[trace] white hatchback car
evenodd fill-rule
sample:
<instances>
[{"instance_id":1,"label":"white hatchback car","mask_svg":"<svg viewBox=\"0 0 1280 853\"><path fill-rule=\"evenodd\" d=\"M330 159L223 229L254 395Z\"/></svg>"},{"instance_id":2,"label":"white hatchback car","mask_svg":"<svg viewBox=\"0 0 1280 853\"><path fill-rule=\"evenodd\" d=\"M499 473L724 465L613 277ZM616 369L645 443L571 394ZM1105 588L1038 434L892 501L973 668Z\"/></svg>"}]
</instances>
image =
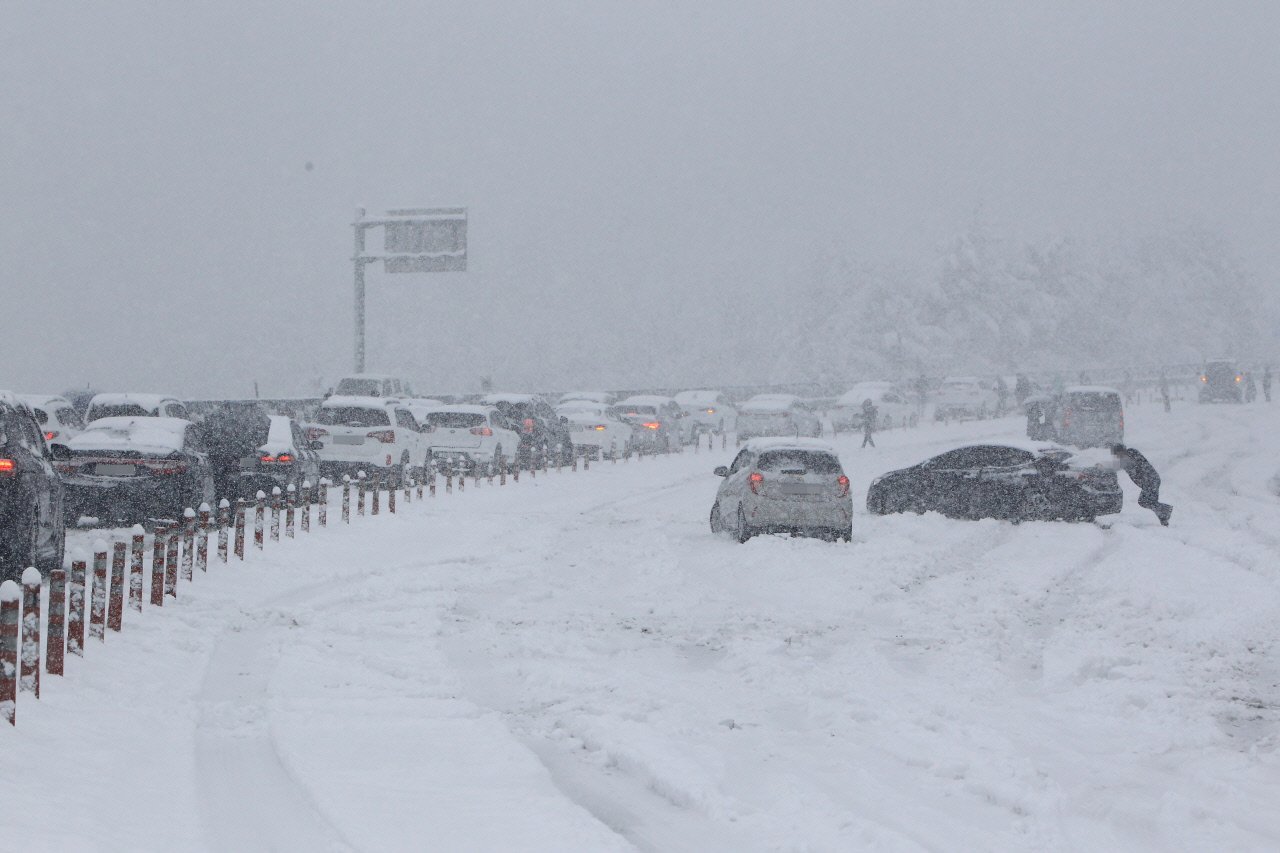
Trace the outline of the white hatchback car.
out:
<instances>
[{"instance_id":1,"label":"white hatchback car","mask_svg":"<svg viewBox=\"0 0 1280 853\"><path fill-rule=\"evenodd\" d=\"M918 409L899 388L890 382L875 381L858 383L850 390L839 397L831 414L832 426L839 431L862 428L864 402L869 399L877 410L877 422L873 427L880 429L910 425L918 421Z\"/></svg>"},{"instance_id":2,"label":"white hatchback car","mask_svg":"<svg viewBox=\"0 0 1280 853\"><path fill-rule=\"evenodd\" d=\"M372 474L375 469L383 471L397 470L410 471L425 468L429 450L413 413L397 399L333 396L324 401L306 431L307 441L319 442L320 474L336 478L344 474L355 475L362 470Z\"/></svg>"},{"instance_id":3,"label":"white hatchback car","mask_svg":"<svg viewBox=\"0 0 1280 853\"><path fill-rule=\"evenodd\" d=\"M578 454L596 460L607 458L612 454L624 454L633 442L635 431L632 425L610 414L608 405L579 400L563 403L556 407L556 413L568 420L572 443Z\"/></svg>"},{"instance_id":4,"label":"white hatchback car","mask_svg":"<svg viewBox=\"0 0 1280 853\"><path fill-rule=\"evenodd\" d=\"M703 433L709 432L720 433L731 432L735 430L737 413L735 408L725 395L720 392L712 390L690 390L677 393L674 399L684 412L696 432Z\"/></svg>"},{"instance_id":5,"label":"white hatchback car","mask_svg":"<svg viewBox=\"0 0 1280 853\"><path fill-rule=\"evenodd\" d=\"M185 404L175 398L158 394L129 392L127 393L104 393L95 395L90 401L86 412L85 421L90 424L94 421L106 417L167 417L185 419L190 417Z\"/></svg>"},{"instance_id":6,"label":"white hatchback car","mask_svg":"<svg viewBox=\"0 0 1280 853\"><path fill-rule=\"evenodd\" d=\"M519 434L505 426L500 414L492 407L479 405L451 405L439 404L434 406L412 406L411 410L419 421L425 439L428 443L430 459L437 466L444 464L456 470L495 472L504 464L509 466L514 458L520 442Z\"/></svg>"},{"instance_id":7,"label":"white hatchback car","mask_svg":"<svg viewBox=\"0 0 1280 853\"><path fill-rule=\"evenodd\" d=\"M822 425L820 417L795 395L781 394L761 394L750 399L739 408L736 426L738 443L751 438L772 436L817 437L822 434Z\"/></svg>"},{"instance_id":8,"label":"white hatchback car","mask_svg":"<svg viewBox=\"0 0 1280 853\"><path fill-rule=\"evenodd\" d=\"M41 430L46 444L64 443L84 430L84 423L70 402L63 397L54 395L17 395L19 399L30 407Z\"/></svg>"}]
</instances>

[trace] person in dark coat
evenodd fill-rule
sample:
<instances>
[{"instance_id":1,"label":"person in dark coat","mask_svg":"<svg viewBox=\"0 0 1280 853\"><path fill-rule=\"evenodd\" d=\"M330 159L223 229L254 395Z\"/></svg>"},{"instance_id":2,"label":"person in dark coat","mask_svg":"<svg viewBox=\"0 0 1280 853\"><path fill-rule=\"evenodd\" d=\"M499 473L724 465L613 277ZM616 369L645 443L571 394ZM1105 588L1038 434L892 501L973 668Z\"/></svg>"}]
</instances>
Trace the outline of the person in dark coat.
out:
<instances>
[{"instance_id":1,"label":"person in dark coat","mask_svg":"<svg viewBox=\"0 0 1280 853\"><path fill-rule=\"evenodd\" d=\"M1139 506L1153 510L1162 526L1168 526L1173 506L1159 502L1160 477L1149 461L1138 451L1121 444L1114 444L1111 449L1113 456L1117 461L1121 470L1126 471L1134 484L1141 490L1138 501Z\"/></svg>"},{"instance_id":2,"label":"person in dark coat","mask_svg":"<svg viewBox=\"0 0 1280 853\"><path fill-rule=\"evenodd\" d=\"M1264 398L1267 403L1271 403L1271 393L1272 375L1270 365L1265 367L1262 379L1262 387Z\"/></svg>"},{"instance_id":3,"label":"person in dark coat","mask_svg":"<svg viewBox=\"0 0 1280 853\"><path fill-rule=\"evenodd\" d=\"M862 403L862 422L864 438L861 446L864 448L868 446L875 447L873 436L878 416L878 409L869 398Z\"/></svg>"},{"instance_id":4,"label":"person in dark coat","mask_svg":"<svg viewBox=\"0 0 1280 853\"><path fill-rule=\"evenodd\" d=\"M1171 411L1171 403L1170 390L1167 377L1162 370L1159 380L1159 388L1163 404L1164 410L1167 413Z\"/></svg>"}]
</instances>

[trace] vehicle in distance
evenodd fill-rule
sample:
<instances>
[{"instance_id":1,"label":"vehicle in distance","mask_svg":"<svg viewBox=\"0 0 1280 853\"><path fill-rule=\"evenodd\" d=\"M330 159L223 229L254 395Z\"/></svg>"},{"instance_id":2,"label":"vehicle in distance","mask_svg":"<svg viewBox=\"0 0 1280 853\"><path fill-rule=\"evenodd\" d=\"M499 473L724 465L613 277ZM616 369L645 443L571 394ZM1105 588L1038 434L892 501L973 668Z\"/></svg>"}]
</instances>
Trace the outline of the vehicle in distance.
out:
<instances>
[{"instance_id":1,"label":"vehicle in distance","mask_svg":"<svg viewBox=\"0 0 1280 853\"><path fill-rule=\"evenodd\" d=\"M594 460L625 454L632 445L634 430L633 426L613 416L608 406L588 401L576 400L563 403L556 407L556 413L567 420L573 444L578 455Z\"/></svg>"},{"instance_id":2,"label":"vehicle in distance","mask_svg":"<svg viewBox=\"0 0 1280 853\"><path fill-rule=\"evenodd\" d=\"M254 436L253 449L238 460L238 478L225 493L219 488L219 494L234 498L238 497L251 498L260 490L270 494L273 488L278 487L285 493L291 484L299 494L304 483L319 484L319 454L313 442L307 440L299 424L288 416L268 415L265 430L259 430Z\"/></svg>"},{"instance_id":3,"label":"vehicle in distance","mask_svg":"<svg viewBox=\"0 0 1280 853\"><path fill-rule=\"evenodd\" d=\"M363 373L341 377L336 384L332 396L396 398L412 397L413 393L410 384L400 378L388 375Z\"/></svg>"},{"instance_id":4,"label":"vehicle in distance","mask_svg":"<svg viewBox=\"0 0 1280 853\"><path fill-rule=\"evenodd\" d=\"M763 437L819 437L822 433L821 419L796 396L787 394L762 394L753 397L739 407L736 422L737 439L739 443L752 438Z\"/></svg>"},{"instance_id":5,"label":"vehicle in distance","mask_svg":"<svg viewBox=\"0 0 1280 853\"><path fill-rule=\"evenodd\" d=\"M695 435L710 433L722 434L733 431L736 426L736 409L723 393L713 390L687 390L676 393L673 399L681 407Z\"/></svg>"},{"instance_id":6,"label":"vehicle in distance","mask_svg":"<svg viewBox=\"0 0 1280 853\"><path fill-rule=\"evenodd\" d=\"M1120 512L1123 500L1115 470L1077 458L1070 450L1053 444L987 444L967 446L948 451L911 467L888 473L873 480L867 494L867 510L874 514L935 511L952 518L975 519L1092 521L1098 516Z\"/></svg>"},{"instance_id":7,"label":"vehicle in distance","mask_svg":"<svg viewBox=\"0 0 1280 853\"><path fill-rule=\"evenodd\" d=\"M984 419L995 414L998 404L998 396L993 382L975 377L948 377L943 380L935 401L934 418L939 421L967 419Z\"/></svg>"},{"instance_id":8,"label":"vehicle in distance","mask_svg":"<svg viewBox=\"0 0 1280 853\"><path fill-rule=\"evenodd\" d=\"M1199 403L1223 402L1240 403L1244 402L1243 375L1234 362L1227 360L1215 360L1207 363L1201 373L1200 378L1201 384L1198 396Z\"/></svg>"},{"instance_id":9,"label":"vehicle in distance","mask_svg":"<svg viewBox=\"0 0 1280 853\"><path fill-rule=\"evenodd\" d=\"M47 444L64 443L84 429L84 422L70 401L63 396L53 395L19 395L19 399L30 408Z\"/></svg>"},{"instance_id":10,"label":"vehicle in distance","mask_svg":"<svg viewBox=\"0 0 1280 853\"><path fill-rule=\"evenodd\" d=\"M789 439L769 438L752 440L745 443L730 466L716 468L714 473L723 478L710 513L710 526L713 533L729 532L740 543L757 534L782 532L849 541L852 535L852 504L849 479L843 472L837 453L829 444L812 439Z\"/></svg>"},{"instance_id":11,"label":"vehicle in distance","mask_svg":"<svg viewBox=\"0 0 1280 853\"><path fill-rule=\"evenodd\" d=\"M64 445L46 443L28 406L9 392L0 392L0 580L20 580L23 569L33 566L45 573L61 565L65 546L65 534L63 506L64 487L54 469L55 459L63 459L70 455Z\"/></svg>"},{"instance_id":12,"label":"vehicle in distance","mask_svg":"<svg viewBox=\"0 0 1280 853\"><path fill-rule=\"evenodd\" d=\"M372 476L377 472L386 473L390 471L405 472L425 467L428 451L419 426L411 411L398 400L385 398L332 396L322 403L312 423L307 426L305 438L319 454L320 474L335 480L345 474L356 477L361 470Z\"/></svg>"},{"instance_id":13,"label":"vehicle in distance","mask_svg":"<svg viewBox=\"0 0 1280 853\"><path fill-rule=\"evenodd\" d=\"M634 395L619 402L609 410L619 419L633 427L633 448L638 452L645 453L668 452L679 447L682 439L681 424L685 414L672 398L656 395Z\"/></svg>"},{"instance_id":14,"label":"vehicle in distance","mask_svg":"<svg viewBox=\"0 0 1280 853\"><path fill-rule=\"evenodd\" d=\"M413 411L430 448L430 457L435 469L479 473L495 473L511 462L520 443L520 437L494 407L470 405L439 405L432 407L414 407Z\"/></svg>"},{"instance_id":15,"label":"vehicle in distance","mask_svg":"<svg viewBox=\"0 0 1280 853\"><path fill-rule=\"evenodd\" d=\"M108 417L89 422L86 430L66 443L71 458L55 462L66 487L66 516L73 521L84 516L123 522L136 522L151 518L179 518L184 510L215 499L214 481L200 429L188 420L168 417Z\"/></svg>"},{"instance_id":16,"label":"vehicle in distance","mask_svg":"<svg viewBox=\"0 0 1280 853\"><path fill-rule=\"evenodd\" d=\"M562 463L569 464L573 455L572 441L567 424L561 420L546 400L539 395L523 393L491 393L481 399L481 404L495 408L502 417L504 426L520 434L520 443L515 452L515 462L521 467L528 467L543 459L549 459L559 449Z\"/></svg>"},{"instance_id":17,"label":"vehicle in distance","mask_svg":"<svg viewBox=\"0 0 1280 853\"><path fill-rule=\"evenodd\" d=\"M1027 436L1034 440L1049 440L1081 448L1104 447L1124 441L1124 417L1122 396L1116 389L1100 386L1069 386L1057 395L1029 397L1024 403L1027 414Z\"/></svg>"},{"instance_id":18,"label":"vehicle in distance","mask_svg":"<svg viewBox=\"0 0 1280 853\"><path fill-rule=\"evenodd\" d=\"M831 414L832 426L838 430L862 429L864 402L870 400L877 410L877 422L874 426L877 430L913 424L919 419L916 406L909 401L906 395L891 382L874 381L859 383L838 398Z\"/></svg>"},{"instance_id":19,"label":"vehicle in distance","mask_svg":"<svg viewBox=\"0 0 1280 853\"><path fill-rule=\"evenodd\" d=\"M612 405L617 399L617 395L610 392L600 391L573 391L562 394L557 405L573 402L590 402L605 406Z\"/></svg>"},{"instance_id":20,"label":"vehicle in distance","mask_svg":"<svg viewBox=\"0 0 1280 853\"><path fill-rule=\"evenodd\" d=\"M94 396L90 401L84 420L89 423L102 418L123 417L163 417L189 419L189 415L186 405L175 398L157 394L128 392L130 393L101 393Z\"/></svg>"}]
</instances>

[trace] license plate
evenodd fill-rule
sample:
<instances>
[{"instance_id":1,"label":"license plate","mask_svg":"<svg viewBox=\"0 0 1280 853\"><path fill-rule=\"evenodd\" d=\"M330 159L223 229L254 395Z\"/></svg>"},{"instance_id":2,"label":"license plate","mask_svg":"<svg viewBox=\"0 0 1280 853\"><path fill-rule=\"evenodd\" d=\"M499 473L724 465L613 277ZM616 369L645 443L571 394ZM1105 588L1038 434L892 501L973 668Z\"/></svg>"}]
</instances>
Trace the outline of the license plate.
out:
<instances>
[{"instance_id":1,"label":"license plate","mask_svg":"<svg viewBox=\"0 0 1280 853\"><path fill-rule=\"evenodd\" d=\"M116 477L135 476L137 472L136 465L126 464L97 463L95 467L95 473L100 476L112 476Z\"/></svg>"},{"instance_id":2,"label":"license plate","mask_svg":"<svg viewBox=\"0 0 1280 853\"><path fill-rule=\"evenodd\" d=\"M246 469L257 468L259 460L257 456L248 456L242 458L240 461L240 467Z\"/></svg>"},{"instance_id":3,"label":"license plate","mask_svg":"<svg viewBox=\"0 0 1280 853\"><path fill-rule=\"evenodd\" d=\"M781 493L785 495L817 495L821 494L823 490L823 486L819 484L787 484L785 483L781 485Z\"/></svg>"},{"instance_id":4,"label":"license plate","mask_svg":"<svg viewBox=\"0 0 1280 853\"><path fill-rule=\"evenodd\" d=\"M365 440L365 436L353 435L333 435L333 444L350 445L362 445Z\"/></svg>"}]
</instances>

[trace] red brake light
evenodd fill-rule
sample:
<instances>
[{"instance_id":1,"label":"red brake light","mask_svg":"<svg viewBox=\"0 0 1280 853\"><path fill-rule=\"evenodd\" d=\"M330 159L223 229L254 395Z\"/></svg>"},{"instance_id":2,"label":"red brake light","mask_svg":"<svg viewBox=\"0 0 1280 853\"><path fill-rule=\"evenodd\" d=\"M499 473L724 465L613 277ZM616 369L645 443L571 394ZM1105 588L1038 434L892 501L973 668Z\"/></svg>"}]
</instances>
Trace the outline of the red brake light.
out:
<instances>
[{"instance_id":1,"label":"red brake light","mask_svg":"<svg viewBox=\"0 0 1280 853\"><path fill-rule=\"evenodd\" d=\"M0 458L0 476L12 476L16 473L17 467L15 461L9 458Z\"/></svg>"},{"instance_id":2,"label":"red brake light","mask_svg":"<svg viewBox=\"0 0 1280 853\"><path fill-rule=\"evenodd\" d=\"M533 434L535 427L535 421L531 418L525 418L523 421L523 432L526 434Z\"/></svg>"},{"instance_id":3,"label":"red brake light","mask_svg":"<svg viewBox=\"0 0 1280 853\"><path fill-rule=\"evenodd\" d=\"M764 481L764 477L762 473L758 472L754 472L748 476L748 483L752 493L759 494L758 489L759 484Z\"/></svg>"},{"instance_id":4,"label":"red brake light","mask_svg":"<svg viewBox=\"0 0 1280 853\"><path fill-rule=\"evenodd\" d=\"M44 437L46 441L53 441L59 434L55 431L48 431L44 433Z\"/></svg>"},{"instance_id":5,"label":"red brake light","mask_svg":"<svg viewBox=\"0 0 1280 853\"><path fill-rule=\"evenodd\" d=\"M595 425L590 428L596 431L605 431L607 428L607 426L602 424L600 425Z\"/></svg>"},{"instance_id":6,"label":"red brake light","mask_svg":"<svg viewBox=\"0 0 1280 853\"><path fill-rule=\"evenodd\" d=\"M1242 377L1238 375L1235 378L1236 383L1237 382L1241 382L1242 381Z\"/></svg>"},{"instance_id":7,"label":"red brake light","mask_svg":"<svg viewBox=\"0 0 1280 853\"><path fill-rule=\"evenodd\" d=\"M840 497L849 496L850 485L850 481L848 477L842 474L837 479L837 483L840 489Z\"/></svg>"},{"instance_id":8,"label":"red brake light","mask_svg":"<svg viewBox=\"0 0 1280 853\"><path fill-rule=\"evenodd\" d=\"M471 428L470 433L479 436L493 436L493 430L487 426L479 426Z\"/></svg>"},{"instance_id":9,"label":"red brake light","mask_svg":"<svg viewBox=\"0 0 1280 853\"><path fill-rule=\"evenodd\" d=\"M291 454L285 453L278 455L276 462L286 464L293 462L293 458Z\"/></svg>"},{"instance_id":10,"label":"red brake light","mask_svg":"<svg viewBox=\"0 0 1280 853\"><path fill-rule=\"evenodd\" d=\"M661 426L661 422L646 422L642 425L645 427L652 430L658 430Z\"/></svg>"},{"instance_id":11,"label":"red brake light","mask_svg":"<svg viewBox=\"0 0 1280 853\"><path fill-rule=\"evenodd\" d=\"M276 460L274 456L268 454L260 457L260 462L265 463L274 463Z\"/></svg>"},{"instance_id":12,"label":"red brake light","mask_svg":"<svg viewBox=\"0 0 1280 853\"><path fill-rule=\"evenodd\" d=\"M1207 383L1207 377L1206 375L1202 375L1201 377L1201 381Z\"/></svg>"},{"instance_id":13,"label":"red brake light","mask_svg":"<svg viewBox=\"0 0 1280 853\"><path fill-rule=\"evenodd\" d=\"M707 414L714 414L716 410L713 408L707 408L706 411Z\"/></svg>"},{"instance_id":14,"label":"red brake light","mask_svg":"<svg viewBox=\"0 0 1280 853\"><path fill-rule=\"evenodd\" d=\"M382 430L367 433L367 437L374 438L383 443L395 443L396 437L394 430Z\"/></svg>"}]
</instances>

